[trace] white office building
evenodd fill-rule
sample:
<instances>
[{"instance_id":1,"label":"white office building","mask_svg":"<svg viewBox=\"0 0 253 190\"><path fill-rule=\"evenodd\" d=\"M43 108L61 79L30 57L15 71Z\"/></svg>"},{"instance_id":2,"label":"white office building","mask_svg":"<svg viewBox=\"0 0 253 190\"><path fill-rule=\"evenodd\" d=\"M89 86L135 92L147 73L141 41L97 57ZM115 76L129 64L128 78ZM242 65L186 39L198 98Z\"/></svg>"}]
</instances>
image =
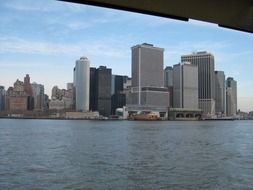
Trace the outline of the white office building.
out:
<instances>
[{"instance_id":1,"label":"white office building","mask_svg":"<svg viewBox=\"0 0 253 190\"><path fill-rule=\"evenodd\" d=\"M157 106L169 107L169 94L167 88L164 88L164 72L163 68L164 54L164 48L155 47L151 44L143 43L144 44L137 45L132 47L132 82L131 97L128 103L136 105Z\"/></svg>"},{"instance_id":2,"label":"white office building","mask_svg":"<svg viewBox=\"0 0 253 190\"><path fill-rule=\"evenodd\" d=\"M198 85L199 91L198 95L199 103L199 108L202 109L204 118L205 117L214 117L215 115L215 83L214 62L214 57L212 54L205 51L200 51L202 52L195 52L189 55L185 55L181 56L181 62L189 62L194 65L198 66Z\"/></svg>"},{"instance_id":3,"label":"white office building","mask_svg":"<svg viewBox=\"0 0 253 190\"><path fill-rule=\"evenodd\" d=\"M74 70L74 78L75 92L75 97L76 111L89 111L89 100L90 82L90 62L87 57L81 57L80 60L77 60L76 63Z\"/></svg>"},{"instance_id":4,"label":"white office building","mask_svg":"<svg viewBox=\"0 0 253 190\"><path fill-rule=\"evenodd\" d=\"M198 109L198 67L195 65L193 65L188 62L183 62L173 66L173 98L174 96L173 103L173 108L177 108Z\"/></svg>"}]
</instances>

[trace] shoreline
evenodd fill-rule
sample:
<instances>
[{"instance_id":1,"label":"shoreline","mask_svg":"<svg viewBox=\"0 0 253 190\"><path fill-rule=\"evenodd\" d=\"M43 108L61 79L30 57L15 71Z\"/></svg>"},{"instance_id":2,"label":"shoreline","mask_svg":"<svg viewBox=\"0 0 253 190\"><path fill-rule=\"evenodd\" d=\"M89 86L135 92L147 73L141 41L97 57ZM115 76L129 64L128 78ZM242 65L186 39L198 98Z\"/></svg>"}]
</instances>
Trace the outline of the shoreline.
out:
<instances>
[{"instance_id":1,"label":"shoreline","mask_svg":"<svg viewBox=\"0 0 253 190\"><path fill-rule=\"evenodd\" d=\"M45 117L0 117L0 119L26 119L30 120L28 119L41 120L89 120L104 121L108 120L112 121L114 120L119 121L124 119L111 119L95 118L97 119L93 118L95 119L87 118L63 118L57 117L59 118Z\"/></svg>"},{"instance_id":2,"label":"shoreline","mask_svg":"<svg viewBox=\"0 0 253 190\"><path fill-rule=\"evenodd\" d=\"M118 119L112 118L114 119L106 118L74 118L54 117L56 118L52 117L11 117L5 116L7 117L1 116L0 115L0 119L25 119L30 120L28 119L41 120L82 120L99 121L135 121L137 120L122 119ZM229 119L223 118L225 119L218 118L220 119L210 119L194 120L195 121L227 121L244 120L253 120L253 119ZM156 120L159 121L189 121L194 121L192 120Z\"/></svg>"}]
</instances>

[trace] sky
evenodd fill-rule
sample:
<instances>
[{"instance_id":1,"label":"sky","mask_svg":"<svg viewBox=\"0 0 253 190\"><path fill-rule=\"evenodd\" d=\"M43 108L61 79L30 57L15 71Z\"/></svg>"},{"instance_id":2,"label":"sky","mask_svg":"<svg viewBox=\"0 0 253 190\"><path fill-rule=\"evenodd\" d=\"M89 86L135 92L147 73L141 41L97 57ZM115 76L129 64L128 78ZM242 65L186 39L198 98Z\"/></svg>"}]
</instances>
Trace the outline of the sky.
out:
<instances>
[{"instance_id":1,"label":"sky","mask_svg":"<svg viewBox=\"0 0 253 190\"><path fill-rule=\"evenodd\" d=\"M253 34L222 28L214 24L193 20L187 22L165 18L129 12L51 0L10 0L6 1L0 1L0 85L4 85L6 89L10 86L18 79L23 80L25 74L29 74L32 82L36 82L44 85L46 93L50 95L52 87L56 85L61 88L66 88L66 83L73 82L73 68L76 62L81 56L85 56L89 58L92 67L97 67L103 65L112 68L112 74L127 75L131 77L131 47L138 44L145 43L150 43L165 49L164 56L164 67L171 66L180 62L181 55L188 54L197 51L206 51L212 53L215 58L215 70L221 70L225 72L226 77L232 77L237 81L238 97L238 108L244 111L253 111Z\"/></svg>"}]
</instances>

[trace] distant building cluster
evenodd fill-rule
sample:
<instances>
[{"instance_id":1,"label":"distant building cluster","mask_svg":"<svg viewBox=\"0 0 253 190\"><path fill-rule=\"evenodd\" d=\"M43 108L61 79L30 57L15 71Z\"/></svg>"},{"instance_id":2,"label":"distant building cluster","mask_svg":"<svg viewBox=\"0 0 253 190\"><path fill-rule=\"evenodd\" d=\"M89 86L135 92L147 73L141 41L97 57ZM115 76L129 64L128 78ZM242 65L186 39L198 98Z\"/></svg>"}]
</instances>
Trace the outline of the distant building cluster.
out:
<instances>
[{"instance_id":1,"label":"distant building cluster","mask_svg":"<svg viewBox=\"0 0 253 190\"><path fill-rule=\"evenodd\" d=\"M230 77L225 81L225 75L223 71L215 71L214 56L210 53L203 51L181 56L181 62L173 66L168 66L163 71L163 49L152 45L145 43L132 47L132 86L130 95L128 99L126 108L128 112L147 111L157 112L160 117L166 117L173 119L179 117L182 119L188 119L201 116L205 118L210 118L230 116L236 116L237 112L237 85L235 80ZM162 109L165 107L170 109Z\"/></svg>"},{"instance_id":2,"label":"distant building cluster","mask_svg":"<svg viewBox=\"0 0 253 190\"><path fill-rule=\"evenodd\" d=\"M46 100L45 102L46 97L44 93L44 86L40 84L34 83L30 83L30 78L28 74L24 77L24 81L16 80L12 88L10 86L6 92L3 86L0 87L0 105L1 111L9 111L15 113L34 110L40 111L44 111L46 108Z\"/></svg>"},{"instance_id":3,"label":"distant building cluster","mask_svg":"<svg viewBox=\"0 0 253 190\"><path fill-rule=\"evenodd\" d=\"M231 104L231 102L227 100L229 88L226 84L224 71L215 71L215 62L214 57L211 53L205 52L196 52L189 55L185 55L181 56L181 61L186 61L193 65L197 66L198 70L197 73L198 79L196 80L198 84L198 106L203 112L203 117L226 116L235 116L237 111L237 103L236 103L234 112L229 112L226 108L226 104ZM237 101L237 96L236 81L234 81L235 85L231 90L235 96L233 97L233 101ZM188 77L189 79L195 76L190 74Z\"/></svg>"},{"instance_id":4,"label":"distant building cluster","mask_svg":"<svg viewBox=\"0 0 253 190\"><path fill-rule=\"evenodd\" d=\"M74 107L74 96L73 89L74 91L73 84L74 83L68 83L67 85L67 89L59 89L58 86L55 86L52 88L51 99L49 103L49 109L52 110L72 110Z\"/></svg>"},{"instance_id":5,"label":"distant building cluster","mask_svg":"<svg viewBox=\"0 0 253 190\"><path fill-rule=\"evenodd\" d=\"M129 82L129 78L126 76L112 75L112 69L108 68L105 66L101 66L97 68L93 67L90 67L90 61L85 57L81 57L80 60L77 60L74 70L74 81L73 85L75 90L74 91L74 99L75 104L74 106L76 111L82 112L97 111L100 115L108 117L109 116L115 114L115 109L125 106L126 102L126 96L124 92L128 87L127 84Z\"/></svg>"},{"instance_id":6,"label":"distant building cluster","mask_svg":"<svg viewBox=\"0 0 253 190\"><path fill-rule=\"evenodd\" d=\"M237 112L237 82L231 77L225 78L224 71L215 71L215 60L213 54L203 51L181 56L180 62L172 66L167 66L164 70L164 49L147 43L132 46L132 77L111 74L113 69L102 66L95 68L87 57L82 57L76 61L73 71L73 81L67 84L67 89L60 89L56 86L52 87L51 100L44 92L44 86L36 83L30 83L30 79L29 75L24 76L24 81L17 80L14 85L6 90L3 86L0 86L0 111L16 112L29 111L47 111L56 112L63 111L68 112L69 116L77 116L84 113L90 116L93 111L107 117L120 113L126 117L141 111L156 113L160 117L174 119L179 118L184 119L195 119L201 117L208 118L232 116L236 116Z\"/></svg>"}]
</instances>

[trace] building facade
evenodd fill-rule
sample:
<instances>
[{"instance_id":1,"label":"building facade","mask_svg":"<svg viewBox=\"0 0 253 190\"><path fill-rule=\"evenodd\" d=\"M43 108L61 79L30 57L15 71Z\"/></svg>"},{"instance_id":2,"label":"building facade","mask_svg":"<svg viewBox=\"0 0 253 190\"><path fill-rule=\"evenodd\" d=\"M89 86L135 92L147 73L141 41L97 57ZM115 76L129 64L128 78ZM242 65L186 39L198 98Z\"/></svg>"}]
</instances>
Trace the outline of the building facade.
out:
<instances>
[{"instance_id":1,"label":"building facade","mask_svg":"<svg viewBox=\"0 0 253 190\"><path fill-rule=\"evenodd\" d=\"M237 112L237 81L235 81L232 77L228 77L226 81L226 110L227 116L236 116Z\"/></svg>"},{"instance_id":2,"label":"building facade","mask_svg":"<svg viewBox=\"0 0 253 190\"><path fill-rule=\"evenodd\" d=\"M89 111L89 102L90 84L90 62L87 57L81 57L80 59L76 61L76 63L74 71L74 76L75 94L75 105L76 111Z\"/></svg>"},{"instance_id":3,"label":"building facade","mask_svg":"<svg viewBox=\"0 0 253 190\"><path fill-rule=\"evenodd\" d=\"M141 90L141 94L139 90L140 89L132 89L130 93L130 95L127 100L127 105L133 107L133 105L143 107L143 106L150 107L159 107L168 108L169 106L169 94L167 89L166 88L150 87L142 87L140 90ZM136 101L139 99L139 95L141 97L140 101L141 100L140 104L137 104L140 102Z\"/></svg>"},{"instance_id":4,"label":"building facade","mask_svg":"<svg viewBox=\"0 0 253 190\"><path fill-rule=\"evenodd\" d=\"M124 108L122 107L126 105L126 94L124 92L124 83L127 79L127 77L125 76L116 75L112 75L112 81L111 100L111 104L112 114L114 115L117 108Z\"/></svg>"},{"instance_id":5,"label":"building facade","mask_svg":"<svg viewBox=\"0 0 253 190\"><path fill-rule=\"evenodd\" d=\"M25 91L24 86L24 82L17 80L16 81L13 86L14 87L9 87L7 91L6 102L6 107L8 111L19 111L17 112L27 111L29 106L28 103L28 97L29 97Z\"/></svg>"},{"instance_id":6,"label":"building facade","mask_svg":"<svg viewBox=\"0 0 253 190\"><path fill-rule=\"evenodd\" d=\"M198 108L198 67L188 62L184 62L173 66L173 95L174 99L173 100L173 107L176 108L199 109Z\"/></svg>"},{"instance_id":7,"label":"building facade","mask_svg":"<svg viewBox=\"0 0 253 190\"><path fill-rule=\"evenodd\" d=\"M49 103L49 109L52 110L72 110L74 109L74 105L73 98L74 90L73 88L69 88L69 86L67 83L67 89L60 89L56 86L55 86L52 88L51 99Z\"/></svg>"},{"instance_id":8,"label":"building facade","mask_svg":"<svg viewBox=\"0 0 253 190\"><path fill-rule=\"evenodd\" d=\"M172 108L173 104L173 68L171 66L167 66L164 70L164 86L168 88L169 93L170 97L170 105Z\"/></svg>"},{"instance_id":9,"label":"building facade","mask_svg":"<svg viewBox=\"0 0 253 190\"><path fill-rule=\"evenodd\" d=\"M98 111L100 115L107 116L111 115L111 83L112 73L111 69L104 66L100 66L99 68L91 68L90 71L90 98L89 96L90 102L90 109L93 111Z\"/></svg>"},{"instance_id":10,"label":"building facade","mask_svg":"<svg viewBox=\"0 0 253 190\"><path fill-rule=\"evenodd\" d=\"M28 96L33 96L32 87L30 81L30 77L27 73L26 76L24 78L24 90Z\"/></svg>"},{"instance_id":11,"label":"building facade","mask_svg":"<svg viewBox=\"0 0 253 190\"><path fill-rule=\"evenodd\" d=\"M143 43L145 44L137 45L132 47L132 86L131 91L128 97L127 104L143 106L143 105L148 106L158 106L162 105L164 107L169 107L169 95L168 91L164 86L164 77L163 64L164 58L163 56L164 52L164 48L155 47L151 44ZM154 102L153 99L156 99L156 97L161 97Z\"/></svg>"},{"instance_id":12,"label":"building facade","mask_svg":"<svg viewBox=\"0 0 253 190\"><path fill-rule=\"evenodd\" d=\"M45 107L45 101L44 86L42 84L38 84L34 82L31 85L32 89L32 93L34 98L34 110L41 111L43 111Z\"/></svg>"},{"instance_id":13,"label":"building facade","mask_svg":"<svg viewBox=\"0 0 253 190\"><path fill-rule=\"evenodd\" d=\"M100 114L104 116L108 116L111 115L111 80L112 72L110 68L106 68L105 66L101 66L96 70L97 86L97 110L99 113Z\"/></svg>"},{"instance_id":14,"label":"building facade","mask_svg":"<svg viewBox=\"0 0 253 190\"><path fill-rule=\"evenodd\" d=\"M164 86L167 87L173 87L173 68L174 67L168 66L164 69Z\"/></svg>"},{"instance_id":15,"label":"building facade","mask_svg":"<svg viewBox=\"0 0 253 190\"><path fill-rule=\"evenodd\" d=\"M204 51L202 52L197 52L189 55L185 55L181 56L181 62L189 62L194 65L198 66L198 85L199 91L198 95L199 103L199 108L202 109L204 118L205 117L211 117L215 116L215 85L214 64L214 56L210 53Z\"/></svg>"},{"instance_id":16,"label":"building facade","mask_svg":"<svg viewBox=\"0 0 253 190\"><path fill-rule=\"evenodd\" d=\"M97 79L96 74L96 69L95 67L91 67L90 70L90 94L89 99L90 103L89 107L90 111L97 111L97 86L96 86L97 84L96 79L97 81L96 77Z\"/></svg>"},{"instance_id":17,"label":"building facade","mask_svg":"<svg viewBox=\"0 0 253 190\"><path fill-rule=\"evenodd\" d=\"M124 79L123 88L124 92L127 92L131 90L132 84L132 79L128 77L125 77Z\"/></svg>"},{"instance_id":18,"label":"building facade","mask_svg":"<svg viewBox=\"0 0 253 190\"><path fill-rule=\"evenodd\" d=\"M164 50L163 48L155 47L151 44L143 43L145 44L137 45L132 47L132 86L133 88L138 87L164 87L163 65L164 57L163 59Z\"/></svg>"},{"instance_id":19,"label":"building facade","mask_svg":"<svg viewBox=\"0 0 253 190\"><path fill-rule=\"evenodd\" d=\"M4 86L0 86L0 111L4 111L5 109L5 92L6 94Z\"/></svg>"},{"instance_id":20,"label":"building facade","mask_svg":"<svg viewBox=\"0 0 253 190\"><path fill-rule=\"evenodd\" d=\"M5 96L6 92L5 91L4 86L0 86L0 111L4 111L5 109Z\"/></svg>"},{"instance_id":21,"label":"building facade","mask_svg":"<svg viewBox=\"0 0 253 190\"><path fill-rule=\"evenodd\" d=\"M28 96L27 101L27 109L29 110L33 110L34 108L34 98L32 90L32 87L30 81L30 77L27 73L26 76L24 78L24 90L27 96Z\"/></svg>"},{"instance_id":22,"label":"building facade","mask_svg":"<svg viewBox=\"0 0 253 190\"><path fill-rule=\"evenodd\" d=\"M12 112L17 112L30 111L34 109L34 100L31 83L30 82L30 78L28 74L26 74L25 78L24 76L24 81L21 81L17 79L13 86L14 87L9 87L6 93L6 110Z\"/></svg>"},{"instance_id":23,"label":"building facade","mask_svg":"<svg viewBox=\"0 0 253 190\"><path fill-rule=\"evenodd\" d=\"M226 114L226 96L225 75L223 71L215 71L215 111L217 116L225 116Z\"/></svg>"}]
</instances>

